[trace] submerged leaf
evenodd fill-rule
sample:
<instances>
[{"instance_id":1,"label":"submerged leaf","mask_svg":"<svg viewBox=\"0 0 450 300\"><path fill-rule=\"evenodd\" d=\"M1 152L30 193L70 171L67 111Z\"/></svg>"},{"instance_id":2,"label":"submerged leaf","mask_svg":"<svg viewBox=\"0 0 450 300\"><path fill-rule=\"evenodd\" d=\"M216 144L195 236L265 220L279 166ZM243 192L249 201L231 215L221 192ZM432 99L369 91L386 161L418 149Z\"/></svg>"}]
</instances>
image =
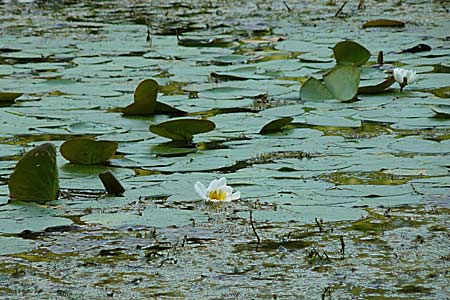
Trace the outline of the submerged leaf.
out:
<instances>
[{"instance_id":1,"label":"submerged leaf","mask_svg":"<svg viewBox=\"0 0 450 300\"><path fill-rule=\"evenodd\" d=\"M263 127L259 132L259 134L275 133L276 132L282 131L284 127L285 127L291 123L293 119L292 117L283 117L285 118L281 118L271 121L265 125Z\"/></svg>"},{"instance_id":2,"label":"submerged leaf","mask_svg":"<svg viewBox=\"0 0 450 300\"><path fill-rule=\"evenodd\" d=\"M300 98L303 100L325 100L334 99L333 95L330 91L322 82L317 79L313 77L310 77L302 86L300 90Z\"/></svg>"},{"instance_id":3,"label":"submerged leaf","mask_svg":"<svg viewBox=\"0 0 450 300\"><path fill-rule=\"evenodd\" d=\"M112 157L116 151L118 146L117 142L107 141L96 141L92 139L86 138L77 138L66 141L62 144L60 148L61 153L65 159L69 160L72 163L89 165L102 163L106 161Z\"/></svg>"},{"instance_id":4,"label":"submerged leaf","mask_svg":"<svg viewBox=\"0 0 450 300\"><path fill-rule=\"evenodd\" d=\"M211 131L215 128L215 124L211 121L207 120L189 119L179 119L177 120L172 120L164 122L159 124L151 125L149 129L152 133L171 139L174 141L187 142L191 142L195 134L207 132Z\"/></svg>"},{"instance_id":5,"label":"submerged leaf","mask_svg":"<svg viewBox=\"0 0 450 300\"><path fill-rule=\"evenodd\" d=\"M329 89L336 99L346 101L353 99L357 94L359 84L360 80L360 68L358 67L342 65L338 65L324 76L324 80L325 86Z\"/></svg>"},{"instance_id":6,"label":"submerged leaf","mask_svg":"<svg viewBox=\"0 0 450 300\"><path fill-rule=\"evenodd\" d=\"M59 187L58 170L56 162L56 148L54 144L50 143L46 143L32 149L20 159L9 179L8 184L11 199L17 200L38 202L39 203L44 203L51 200L55 200L58 196Z\"/></svg>"},{"instance_id":7,"label":"submerged leaf","mask_svg":"<svg viewBox=\"0 0 450 300\"><path fill-rule=\"evenodd\" d=\"M349 65L360 66L367 62L370 57L370 52L366 48L359 44L355 42L351 41L345 41L337 43L334 47L333 51L337 64L344 65Z\"/></svg>"}]
</instances>

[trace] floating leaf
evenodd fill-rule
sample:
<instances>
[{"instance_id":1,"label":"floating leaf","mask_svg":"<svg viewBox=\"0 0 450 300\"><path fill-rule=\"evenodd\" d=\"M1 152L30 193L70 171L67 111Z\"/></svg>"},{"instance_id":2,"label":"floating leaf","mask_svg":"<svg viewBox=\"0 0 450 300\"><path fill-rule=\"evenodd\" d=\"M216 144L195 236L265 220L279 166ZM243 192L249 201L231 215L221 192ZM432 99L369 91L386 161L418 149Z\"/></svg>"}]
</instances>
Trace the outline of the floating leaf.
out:
<instances>
[{"instance_id":1,"label":"floating leaf","mask_svg":"<svg viewBox=\"0 0 450 300\"><path fill-rule=\"evenodd\" d=\"M357 93L360 80L360 68L352 66L339 65L334 68L328 73L324 76L324 80L325 86L329 89L336 99L345 101L353 99Z\"/></svg>"},{"instance_id":2,"label":"floating leaf","mask_svg":"<svg viewBox=\"0 0 450 300\"><path fill-rule=\"evenodd\" d=\"M58 170L56 162L56 148L54 144L50 143L46 143L32 149L20 159L9 179L8 184L11 199L17 200L38 202L39 203L44 203L51 200L55 200L58 196L59 187Z\"/></svg>"},{"instance_id":3,"label":"floating leaf","mask_svg":"<svg viewBox=\"0 0 450 300\"><path fill-rule=\"evenodd\" d=\"M300 98L303 100L325 100L334 99L333 95L330 91L322 82L317 79L313 77L310 77L302 86L300 90Z\"/></svg>"},{"instance_id":4,"label":"floating leaf","mask_svg":"<svg viewBox=\"0 0 450 300\"><path fill-rule=\"evenodd\" d=\"M274 120L271 121L265 125L263 127L259 132L259 134L264 134L278 132L283 130L283 128L290 124L293 120L293 118L291 117L285 117L281 118Z\"/></svg>"},{"instance_id":5,"label":"floating leaf","mask_svg":"<svg viewBox=\"0 0 450 300\"><path fill-rule=\"evenodd\" d=\"M337 64L344 65L349 65L360 66L367 62L370 57L370 52L366 48L359 44L355 42L351 41L344 41L336 44L333 49L334 54Z\"/></svg>"},{"instance_id":6,"label":"floating leaf","mask_svg":"<svg viewBox=\"0 0 450 300\"><path fill-rule=\"evenodd\" d=\"M92 139L86 138L76 138L67 141L62 144L60 150L64 158L68 160L72 163L89 165L102 163L106 161L112 157L116 151L118 146L117 142L107 141L96 141Z\"/></svg>"},{"instance_id":7,"label":"floating leaf","mask_svg":"<svg viewBox=\"0 0 450 300\"><path fill-rule=\"evenodd\" d=\"M134 102L121 110L124 115L143 115L164 114L177 116L187 114L183 111L166 104L157 101L157 97L159 86L155 80L151 79L147 79L140 82L137 87L134 94Z\"/></svg>"},{"instance_id":8,"label":"floating leaf","mask_svg":"<svg viewBox=\"0 0 450 300\"><path fill-rule=\"evenodd\" d=\"M231 39L225 39L221 38L213 39L203 39L197 38L199 39L185 38L181 39L181 38L177 36L178 40L178 45L186 47L228 47L233 46L238 44L235 40Z\"/></svg>"},{"instance_id":9,"label":"floating leaf","mask_svg":"<svg viewBox=\"0 0 450 300\"><path fill-rule=\"evenodd\" d=\"M23 95L23 93L9 92L0 92L0 102L14 102L14 100L22 95Z\"/></svg>"},{"instance_id":10,"label":"floating leaf","mask_svg":"<svg viewBox=\"0 0 450 300\"><path fill-rule=\"evenodd\" d=\"M446 119L450 118L450 106L433 106L431 108L435 114L434 118L441 118Z\"/></svg>"},{"instance_id":11,"label":"floating leaf","mask_svg":"<svg viewBox=\"0 0 450 300\"><path fill-rule=\"evenodd\" d=\"M155 113L158 114L163 114L171 116L181 116L186 114L186 112L177 108L171 106L161 102L156 101Z\"/></svg>"},{"instance_id":12,"label":"floating leaf","mask_svg":"<svg viewBox=\"0 0 450 300\"><path fill-rule=\"evenodd\" d=\"M401 51L401 53L414 53L430 51L432 50L432 47L426 44L421 43L413 47L409 48L406 49Z\"/></svg>"},{"instance_id":13,"label":"floating leaf","mask_svg":"<svg viewBox=\"0 0 450 300\"><path fill-rule=\"evenodd\" d=\"M395 79L391 76L384 81L376 85L359 87L358 90L358 94L374 94L381 93L383 92L393 84L395 83Z\"/></svg>"},{"instance_id":14,"label":"floating leaf","mask_svg":"<svg viewBox=\"0 0 450 300\"><path fill-rule=\"evenodd\" d=\"M155 80L151 79L145 79L139 83L135 91L134 96L134 102L123 109L122 112L125 115L147 115L152 114L155 112L157 96L158 92L159 85Z\"/></svg>"},{"instance_id":15,"label":"floating leaf","mask_svg":"<svg viewBox=\"0 0 450 300\"><path fill-rule=\"evenodd\" d=\"M363 24L362 28L379 27L404 27L405 25L405 23L401 21L385 19L375 19L377 20L372 20L367 22Z\"/></svg>"},{"instance_id":16,"label":"floating leaf","mask_svg":"<svg viewBox=\"0 0 450 300\"><path fill-rule=\"evenodd\" d=\"M172 120L155 125L151 125L149 129L152 133L174 140L172 141L191 142L194 135L200 133L209 132L215 128L215 124L209 120L187 119L179 119L177 120Z\"/></svg>"}]
</instances>

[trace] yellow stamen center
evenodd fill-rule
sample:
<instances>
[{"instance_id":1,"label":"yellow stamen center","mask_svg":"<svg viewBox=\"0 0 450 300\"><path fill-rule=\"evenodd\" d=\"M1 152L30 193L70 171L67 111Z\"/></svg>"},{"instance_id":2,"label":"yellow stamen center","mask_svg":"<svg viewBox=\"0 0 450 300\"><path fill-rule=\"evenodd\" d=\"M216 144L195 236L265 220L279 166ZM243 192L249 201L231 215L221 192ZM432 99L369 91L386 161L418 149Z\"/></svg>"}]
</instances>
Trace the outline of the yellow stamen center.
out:
<instances>
[{"instance_id":1,"label":"yellow stamen center","mask_svg":"<svg viewBox=\"0 0 450 300\"><path fill-rule=\"evenodd\" d=\"M219 189L215 190L209 191L207 195L209 199L214 200L222 201L226 200L227 194L225 191Z\"/></svg>"}]
</instances>

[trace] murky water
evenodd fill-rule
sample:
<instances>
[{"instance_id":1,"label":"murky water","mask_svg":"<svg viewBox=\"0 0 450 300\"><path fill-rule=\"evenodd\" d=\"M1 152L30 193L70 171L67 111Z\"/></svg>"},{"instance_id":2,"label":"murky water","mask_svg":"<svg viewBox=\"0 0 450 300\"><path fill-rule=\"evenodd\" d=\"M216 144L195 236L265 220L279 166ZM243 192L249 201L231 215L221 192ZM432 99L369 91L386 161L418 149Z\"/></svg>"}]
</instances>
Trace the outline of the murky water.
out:
<instances>
[{"instance_id":1,"label":"murky water","mask_svg":"<svg viewBox=\"0 0 450 300\"><path fill-rule=\"evenodd\" d=\"M65 193L46 207L15 202L0 207L0 294L3 299L107 299L183 298L234 299L445 299L448 294L449 245L448 226L450 133L448 8L446 2L365 1L365 9L352 2L314 1L240 1L151 1L1 1L0 6L0 92L24 93L13 102L0 101L0 203L8 202L7 180L19 158L34 146L49 141L59 146L69 138L83 136L118 142L118 151L108 165L88 166L70 164L58 153L60 184ZM361 71L361 87L382 82L386 72L376 67L378 51L384 51L385 63L418 71L419 80L400 92L397 84L383 94L358 96L358 101L302 101L298 90L310 75L319 78L335 64L331 47L345 39L353 39L371 51L371 58ZM134 117L121 115L118 109L131 103L136 85L145 78L154 78L161 84L158 100L187 112L191 118L205 118L217 124L215 130L194 136L195 147L177 147L149 131L149 125L175 118L165 115ZM211 206L200 200L193 187L196 181L207 182L222 176L243 195L240 201ZM123 197L105 197L98 174L111 169L127 190ZM264 125L281 117L292 117L292 125L282 132L258 134ZM405 28L361 28L366 21L383 18L405 21ZM422 43L431 46L431 51L413 53L402 51Z\"/></svg>"}]
</instances>

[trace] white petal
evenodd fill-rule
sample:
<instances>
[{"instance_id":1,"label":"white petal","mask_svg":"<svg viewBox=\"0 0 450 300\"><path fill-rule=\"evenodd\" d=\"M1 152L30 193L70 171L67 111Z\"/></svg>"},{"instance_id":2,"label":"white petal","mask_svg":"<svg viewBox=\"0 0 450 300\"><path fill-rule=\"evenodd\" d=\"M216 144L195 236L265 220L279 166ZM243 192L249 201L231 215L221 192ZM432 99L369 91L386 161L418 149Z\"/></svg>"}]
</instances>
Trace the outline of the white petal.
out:
<instances>
[{"instance_id":1,"label":"white petal","mask_svg":"<svg viewBox=\"0 0 450 300\"><path fill-rule=\"evenodd\" d=\"M394 78L396 82L401 83L403 82L403 69L399 68L394 68L393 73Z\"/></svg>"},{"instance_id":2,"label":"white petal","mask_svg":"<svg viewBox=\"0 0 450 300\"><path fill-rule=\"evenodd\" d=\"M211 184L211 189L220 189L225 186L226 186L226 181L225 177L221 177L220 179L214 180ZM213 184L214 181L214 186Z\"/></svg>"},{"instance_id":3,"label":"white petal","mask_svg":"<svg viewBox=\"0 0 450 300\"><path fill-rule=\"evenodd\" d=\"M216 189L217 183L217 181L219 180L215 179L211 181L207 189L207 191L209 191L215 189Z\"/></svg>"},{"instance_id":4,"label":"white petal","mask_svg":"<svg viewBox=\"0 0 450 300\"><path fill-rule=\"evenodd\" d=\"M232 191L233 193L233 188L229 186L224 186L219 189L224 192L228 195L231 195Z\"/></svg>"},{"instance_id":5,"label":"white petal","mask_svg":"<svg viewBox=\"0 0 450 300\"><path fill-rule=\"evenodd\" d=\"M197 181L194 186L194 188L197 193L202 199L206 200L206 189L204 185L200 182Z\"/></svg>"},{"instance_id":6,"label":"white petal","mask_svg":"<svg viewBox=\"0 0 450 300\"><path fill-rule=\"evenodd\" d=\"M231 200L236 200L240 199L240 195L241 196L239 191L234 192L231 196L230 199Z\"/></svg>"}]
</instances>

